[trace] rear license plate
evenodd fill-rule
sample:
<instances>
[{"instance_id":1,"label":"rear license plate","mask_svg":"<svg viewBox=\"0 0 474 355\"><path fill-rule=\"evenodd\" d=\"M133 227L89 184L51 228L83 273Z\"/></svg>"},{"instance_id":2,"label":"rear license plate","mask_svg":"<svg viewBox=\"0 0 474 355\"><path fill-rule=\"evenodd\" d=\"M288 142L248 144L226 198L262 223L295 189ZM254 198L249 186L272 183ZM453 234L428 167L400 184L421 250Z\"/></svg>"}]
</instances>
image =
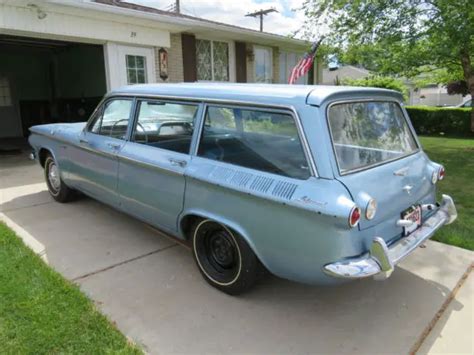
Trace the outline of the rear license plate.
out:
<instances>
[{"instance_id":1,"label":"rear license plate","mask_svg":"<svg viewBox=\"0 0 474 355\"><path fill-rule=\"evenodd\" d=\"M422 214L421 207L420 205L415 205L404 211L401 215L402 219L409 220L415 223L408 227L404 227L404 236L407 236L420 227L421 223L421 218Z\"/></svg>"}]
</instances>

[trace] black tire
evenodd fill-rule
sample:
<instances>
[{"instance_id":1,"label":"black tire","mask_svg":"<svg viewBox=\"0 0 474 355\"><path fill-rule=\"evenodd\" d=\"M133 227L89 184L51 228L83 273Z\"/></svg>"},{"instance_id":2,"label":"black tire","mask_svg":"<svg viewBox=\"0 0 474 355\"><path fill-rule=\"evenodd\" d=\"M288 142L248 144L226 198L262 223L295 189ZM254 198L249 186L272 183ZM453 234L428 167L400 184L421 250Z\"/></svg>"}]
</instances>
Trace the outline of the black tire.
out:
<instances>
[{"instance_id":1,"label":"black tire","mask_svg":"<svg viewBox=\"0 0 474 355\"><path fill-rule=\"evenodd\" d=\"M67 186L61 179L58 166L54 159L51 155L48 155L45 160L44 167L44 173L46 182L50 195L58 202L63 203L68 202L72 199L74 195L74 191Z\"/></svg>"},{"instance_id":2,"label":"black tire","mask_svg":"<svg viewBox=\"0 0 474 355\"><path fill-rule=\"evenodd\" d=\"M200 271L205 280L212 286L227 294L234 295L240 294L248 290L253 287L261 273L262 267L257 257L244 239L239 234L227 227L211 220L200 220L194 226L192 230L192 242L193 256Z\"/></svg>"}]
</instances>

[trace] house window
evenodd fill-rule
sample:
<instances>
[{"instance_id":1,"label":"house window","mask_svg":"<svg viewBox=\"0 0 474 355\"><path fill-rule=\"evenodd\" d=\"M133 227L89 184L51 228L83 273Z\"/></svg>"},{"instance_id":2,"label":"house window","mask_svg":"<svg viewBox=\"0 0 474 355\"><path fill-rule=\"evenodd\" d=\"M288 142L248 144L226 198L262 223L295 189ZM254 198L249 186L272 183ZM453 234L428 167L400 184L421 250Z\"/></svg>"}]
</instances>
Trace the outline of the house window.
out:
<instances>
[{"instance_id":1,"label":"house window","mask_svg":"<svg viewBox=\"0 0 474 355\"><path fill-rule=\"evenodd\" d=\"M196 40L197 80L208 81L229 81L229 47L228 43L224 42L205 40Z\"/></svg>"},{"instance_id":2,"label":"house window","mask_svg":"<svg viewBox=\"0 0 474 355\"><path fill-rule=\"evenodd\" d=\"M298 54L290 52L280 52L279 60L279 64L280 76L279 74L280 83L288 84L291 73L293 69L301 58L302 58L303 54ZM296 82L298 84L307 84L308 74L300 77Z\"/></svg>"},{"instance_id":3,"label":"house window","mask_svg":"<svg viewBox=\"0 0 474 355\"><path fill-rule=\"evenodd\" d=\"M129 85L134 84L139 84L147 82L146 73L146 57L142 56L134 55L126 55L127 80Z\"/></svg>"},{"instance_id":4,"label":"house window","mask_svg":"<svg viewBox=\"0 0 474 355\"><path fill-rule=\"evenodd\" d=\"M272 52L271 48L258 47L254 47L255 65L255 81L258 82L271 83L273 78L272 57Z\"/></svg>"},{"instance_id":5,"label":"house window","mask_svg":"<svg viewBox=\"0 0 474 355\"><path fill-rule=\"evenodd\" d=\"M12 104L11 92L9 82L7 78L5 77L0 77L0 107L2 107L11 106Z\"/></svg>"}]
</instances>

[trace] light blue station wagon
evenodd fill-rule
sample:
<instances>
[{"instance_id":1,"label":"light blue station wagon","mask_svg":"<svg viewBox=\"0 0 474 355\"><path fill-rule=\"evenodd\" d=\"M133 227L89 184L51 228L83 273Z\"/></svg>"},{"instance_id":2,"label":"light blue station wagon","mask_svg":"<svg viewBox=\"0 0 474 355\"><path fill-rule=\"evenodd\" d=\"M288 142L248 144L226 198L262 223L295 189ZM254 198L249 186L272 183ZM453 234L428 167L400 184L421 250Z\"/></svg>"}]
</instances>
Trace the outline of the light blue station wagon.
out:
<instances>
[{"instance_id":1,"label":"light blue station wagon","mask_svg":"<svg viewBox=\"0 0 474 355\"><path fill-rule=\"evenodd\" d=\"M29 142L34 149L32 156L42 165L50 193L58 202L66 202L78 191L131 215L190 245L200 273L213 286L232 295L250 289L264 268L277 276L305 283L321 284L368 277L383 279L391 275L395 265L444 225L453 222L457 216L453 200L445 194L439 204L435 199L436 183L446 175L443 166L430 161L421 148L398 93L381 89L329 86L312 86L213 84L196 84L131 85L109 93L99 105L87 123L53 124L32 127Z\"/></svg>"}]
</instances>

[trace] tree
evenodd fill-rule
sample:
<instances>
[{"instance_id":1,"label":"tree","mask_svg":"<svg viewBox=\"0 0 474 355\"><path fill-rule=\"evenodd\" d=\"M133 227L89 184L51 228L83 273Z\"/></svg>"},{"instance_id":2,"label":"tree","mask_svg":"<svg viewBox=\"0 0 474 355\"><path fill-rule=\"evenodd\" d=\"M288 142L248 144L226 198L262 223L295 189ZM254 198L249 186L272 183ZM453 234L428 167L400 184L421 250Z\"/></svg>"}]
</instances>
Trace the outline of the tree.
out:
<instances>
[{"instance_id":1,"label":"tree","mask_svg":"<svg viewBox=\"0 0 474 355\"><path fill-rule=\"evenodd\" d=\"M326 40L333 46L337 45L346 49L347 57L368 63L371 68L385 74L395 74L413 77L423 72L446 72L451 80L464 80L470 94L474 98L474 1L470 0L354 0L349 2L344 0L304 0L303 7L306 19L300 32L307 38L316 37L316 33L326 32ZM471 114L471 130L474 131L474 102Z\"/></svg>"}]
</instances>

